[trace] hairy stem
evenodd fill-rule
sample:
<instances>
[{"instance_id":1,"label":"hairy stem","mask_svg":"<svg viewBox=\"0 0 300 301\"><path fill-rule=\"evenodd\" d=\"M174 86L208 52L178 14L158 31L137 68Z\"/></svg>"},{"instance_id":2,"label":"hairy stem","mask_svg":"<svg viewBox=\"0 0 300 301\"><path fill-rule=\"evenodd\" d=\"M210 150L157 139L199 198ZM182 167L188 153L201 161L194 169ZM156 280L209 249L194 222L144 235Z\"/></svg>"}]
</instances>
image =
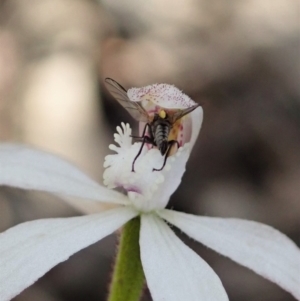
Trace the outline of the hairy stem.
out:
<instances>
[{"instance_id":1,"label":"hairy stem","mask_svg":"<svg viewBox=\"0 0 300 301\"><path fill-rule=\"evenodd\" d=\"M128 222L124 227L120 237L120 241L112 279L108 301L139 301L142 294L144 283L144 276L140 256L139 238L140 222L140 217L137 217Z\"/></svg>"}]
</instances>

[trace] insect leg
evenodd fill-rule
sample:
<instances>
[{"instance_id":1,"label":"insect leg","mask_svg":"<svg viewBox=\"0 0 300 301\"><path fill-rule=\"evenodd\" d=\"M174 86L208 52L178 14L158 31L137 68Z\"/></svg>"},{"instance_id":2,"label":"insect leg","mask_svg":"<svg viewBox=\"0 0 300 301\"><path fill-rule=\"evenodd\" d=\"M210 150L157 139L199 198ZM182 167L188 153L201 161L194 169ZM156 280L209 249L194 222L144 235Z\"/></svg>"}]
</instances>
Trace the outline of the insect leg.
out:
<instances>
[{"instance_id":1,"label":"insect leg","mask_svg":"<svg viewBox=\"0 0 300 301\"><path fill-rule=\"evenodd\" d=\"M140 137L140 138L144 139L142 140L142 144L139 150L139 151L133 161L132 166L132 172L136 172L134 170L134 166L135 162L141 153L145 143L148 143L153 144L153 141L147 136L142 137L144 138Z\"/></svg>"},{"instance_id":2,"label":"insect leg","mask_svg":"<svg viewBox=\"0 0 300 301\"><path fill-rule=\"evenodd\" d=\"M143 131L142 136L136 136L130 135L130 137L137 139L143 139L145 135L147 127L148 127L149 131L148 131L151 136L152 136L151 127L152 126L148 123L146 123L144 128Z\"/></svg>"},{"instance_id":3,"label":"insect leg","mask_svg":"<svg viewBox=\"0 0 300 301\"><path fill-rule=\"evenodd\" d=\"M168 149L165 155L163 165L160 169L153 168L152 172L153 171L159 171L163 170L164 166L165 167L167 159L169 155L173 145L176 144L177 144L178 149L179 148L179 144L177 140L170 140L172 141L168 141Z\"/></svg>"},{"instance_id":4,"label":"insect leg","mask_svg":"<svg viewBox=\"0 0 300 301\"><path fill-rule=\"evenodd\" d=\"M135 162L141 153L145 143L153 144L153 139L145 135L147 127L149 128L149 132L151 132L151 127L149 123L146 123L141 137L135 136L130 136L134 138L140 139L141 142L142 140L142 144L138 153L134 159L132 165L132 172L134 172L134 166Z\"/></svg>"}]
</instances>

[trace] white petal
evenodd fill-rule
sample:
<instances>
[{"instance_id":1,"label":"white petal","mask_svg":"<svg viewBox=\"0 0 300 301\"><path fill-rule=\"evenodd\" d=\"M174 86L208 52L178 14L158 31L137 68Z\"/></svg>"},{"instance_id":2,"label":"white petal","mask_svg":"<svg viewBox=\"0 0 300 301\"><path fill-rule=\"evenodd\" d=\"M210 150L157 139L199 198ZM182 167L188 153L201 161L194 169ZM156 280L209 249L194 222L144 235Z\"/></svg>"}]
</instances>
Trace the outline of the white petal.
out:
<instances>
[{"instance_id":1,"label":"white petal","mask_svg":"<svg viewBox=\"0 0 300 301\"><path fill-rule=\"evenodd\" d=\"M130 178L131 182L129 186L123 186L127 189L129 198L135 208L143 212L148 212L165 208L170 198L170 197L180 184L190 152L189 144L186 144L178 150L176 154L168 158L167 164L162 171L152 171L153 166L153 162L155 162L156 166L162 166L162 162L158 165L159 160L163 160L163 158L157 149L150 149L145 155L140 158L136 165L136 172L130 174L125 178L127 182ZM132 189L129 188L131 184Z\"/></svg>"},{"instance_id":2,"label":"white petal","mask_svg":"<svg viewBox=\"0 0 300 301\"><path fill-rule=\"evenodd\" d=\"M192 132L191 136L190 145L191 149L192 149L196 141L200 131L203 119L203 111L202 107L199 107L189 114L192 120Z\"/></svg>"},{"instance_id":3,"label":"white petal","mask_svg":"<svg viewBox=\"0 0 300 301\"><path fill-rule=\"evenodd\" d=\"M140 238L141 258L148 286L154 301L181 301L185 300L192 301L208 301L229 300L220 280L211 268L193 251L185 245L158 216L150 215L143 215L141 225Z\"/></svg>"},{"instance_id":4,"label":"white petal","mask_svg":"<svg viewBox=\"0 0 300 301\"><path fill-rule=\"evenodd\" d=\"M86 175L74 166L60 158L49 153L33 149L17 144L0 144L0 185L4 185L27 189L39 190L63 195L89 199L106 202L123 204L126 202L125 197L121 194L103 187L92 180Z\"/></svg>"},{"instance_id":5,"label":"white petal","mask_svg":"<svg viewBox=\"0 0 300 301\"><path fill-rule=\"evenodd\" d=\"M107 203L103 203L98 201L88 200L84 200L84 202L80 199L72 197L60 197L64 200L63 201L67 203L84 215L89 214L100 213L110 209L116 208L120 206L119 204Z\"/></svg>"},{"instance_id":6,"label":"white petal","mask_svg":"<svg viewBox=\"0 0 300 301\"><path fill-rule=\"evenodd\" d=\"M159 215L180 229L194 239L202 243L216 251L249 268L264 277L274 282L293 295L300 300L300 249L287 237L283 234L269 226L256 222L230 218L220 218L200 217L188 214L167 210L162 210Z\"/></svg>"},{"instance_id":7,"label":"white petal","mask_svg":"<svg viewBox=\"0 0 300 301\"><path fill-rule=\"evenodd\" d=\"M73 254L110 234L136 215L134 211L129 208L124 207L97 214L80 217L50 219L46 219L23 223L8 230L0 235L0 300L3 301L9 300L15 296L42 276L53 267L59 263L66 260Z\"/></svg>"},{"instance_id":8,"label":"white petal","mask_svg":"<svg viewBox=\"0 0 300 301\"><path fill-rule=\"evenodd\" d=\"M152 210L166 207L171 195L173 194L180 184L183 175L186 169L186 164L190 154L190 144L188 143L182 147L178 149L177 153L170 157L168 159L166 167L163 169L162 173L165 179L163 183L158 186L158 190L153 194L151 202L152 206Z\"/></svg>"}]
</instances>

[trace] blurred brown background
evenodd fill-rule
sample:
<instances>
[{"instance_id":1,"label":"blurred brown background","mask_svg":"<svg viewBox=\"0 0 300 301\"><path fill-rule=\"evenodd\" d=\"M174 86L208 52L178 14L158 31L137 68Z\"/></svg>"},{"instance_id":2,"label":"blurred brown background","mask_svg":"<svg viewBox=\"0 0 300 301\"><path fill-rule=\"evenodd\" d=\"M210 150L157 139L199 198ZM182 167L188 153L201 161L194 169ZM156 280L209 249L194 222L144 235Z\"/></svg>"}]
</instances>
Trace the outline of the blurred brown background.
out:
<instances>
[{"instance_id":1,"label":"blurred brown background","mask_svg":"<svg viewBox=\"0 0 300 301\"><path fill-rule=\"evenodd\" d=\"M0 140L27 143L59 154L72 161L101 183L103 158L108 152L108 144L112 142L114 128L122 121L134 122L125 111L112 99L103 85L104 77L112 77L127 88L162 82L174 84L199 103L203 104L204 112L203 128L190 160L181 186L171 199L170 206L182 211L211 216L236 217L255 220L274 226L300 244L300 51L300 2L296 0L247 0L243 1L197 0L102 1L74 0L1 0L0 5ZM34 285L13 300L65 301L105 300L117 238L111 236L73 256L70 260L54 268ZM179 234L182 238L212 266L220 277L232 301L293 301L292 297L275 285ZM80 211L73 209L67 204L49 195L6 188L0 188L0 231L23 221L47 217L80 215ZM146 290L143 301L152 300Z\"/></svg>"}]
</instances>

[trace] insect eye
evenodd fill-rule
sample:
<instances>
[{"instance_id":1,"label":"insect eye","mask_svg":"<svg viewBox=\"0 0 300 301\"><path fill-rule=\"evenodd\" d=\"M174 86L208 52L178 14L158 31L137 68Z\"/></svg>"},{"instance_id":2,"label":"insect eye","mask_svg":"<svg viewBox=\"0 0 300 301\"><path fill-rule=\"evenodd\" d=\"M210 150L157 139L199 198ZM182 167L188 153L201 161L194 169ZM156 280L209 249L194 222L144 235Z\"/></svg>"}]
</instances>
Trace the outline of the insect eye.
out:
<instances>
[{"instance_id":1,"label":"insect eye","mask_svg":"<svg viewBox=\"0 0 300 301\"><path fill-rule=\"evenodd\" d=\"M164 110L160 110L159 113L159 117L163 119L167 118L166 117L166 112Z\"/></svg>"}]
</instances>

